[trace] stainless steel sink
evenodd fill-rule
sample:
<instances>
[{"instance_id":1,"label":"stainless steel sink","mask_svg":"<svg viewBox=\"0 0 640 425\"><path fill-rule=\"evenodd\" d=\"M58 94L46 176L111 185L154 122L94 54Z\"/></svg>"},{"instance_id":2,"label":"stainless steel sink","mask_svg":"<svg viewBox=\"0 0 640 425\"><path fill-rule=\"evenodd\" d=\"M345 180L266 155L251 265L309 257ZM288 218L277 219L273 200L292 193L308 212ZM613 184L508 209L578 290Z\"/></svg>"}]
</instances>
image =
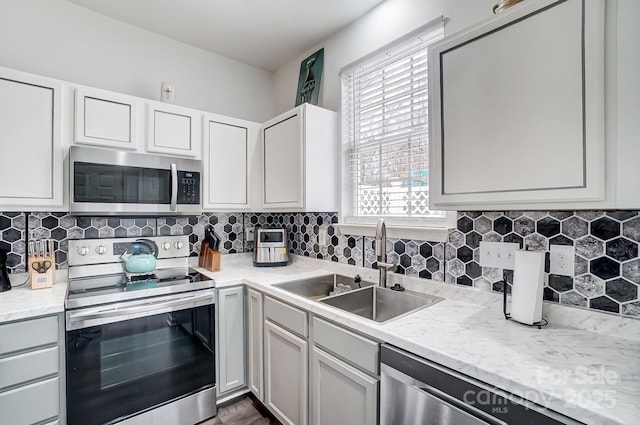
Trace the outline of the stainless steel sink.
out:
<instances>
[{"instance_id":1,"label":"stainless steel sink","mask_svg":"<svg viewBox=\"0 0 640 425\"><path fill-rule=\"evenodd\" d=\"M328 297L338 283L348 285L352 288L359 287L353 282L355 278L336 274L328 275L294 281L274 285L274 286L295 294L301 296L311 299L317 300ZM371 282L363 281L359 284L363 287L374 284Z\"/></svg>"},{"instance_id":2,"label":"stainless steel sink","mask_svg":"<svg viewBox=\"0 0 640 425\"><path fill-rule=\"evenodd\" d=\"M412 292L411 293L394 291L389 289L371 286L319 300L321 302L336 307L343 310L377 322L385 322L410 313L434 304L443 300L443 298Z\"/></svg>"}]
</instances>

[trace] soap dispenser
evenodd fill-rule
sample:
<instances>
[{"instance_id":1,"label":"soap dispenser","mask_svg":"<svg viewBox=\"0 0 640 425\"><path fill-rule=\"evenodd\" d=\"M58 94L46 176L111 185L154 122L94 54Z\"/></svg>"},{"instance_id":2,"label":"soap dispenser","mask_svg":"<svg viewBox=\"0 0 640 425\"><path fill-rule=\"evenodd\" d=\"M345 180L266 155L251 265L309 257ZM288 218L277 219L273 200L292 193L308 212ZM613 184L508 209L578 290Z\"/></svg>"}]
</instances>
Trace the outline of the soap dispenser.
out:
<instances>
[{"instance_id":1,"label":"soap dispenser","mask_svg":"<svg viewBox=\"0 0 640 425\"><path fill-rule=\"evenodd\" d=\"M11 290L11 284L7 268L7 250L0 250L0 292L3 292Z\"/></svg>"}]
</instances>

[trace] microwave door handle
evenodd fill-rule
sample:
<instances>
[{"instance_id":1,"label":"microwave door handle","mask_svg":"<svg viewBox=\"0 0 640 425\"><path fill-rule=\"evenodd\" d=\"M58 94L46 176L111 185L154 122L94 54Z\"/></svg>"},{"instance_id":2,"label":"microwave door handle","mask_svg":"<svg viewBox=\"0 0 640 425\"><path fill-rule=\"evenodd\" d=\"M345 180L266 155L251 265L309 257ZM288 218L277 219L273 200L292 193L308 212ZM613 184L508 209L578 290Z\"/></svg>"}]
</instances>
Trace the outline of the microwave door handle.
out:
<instances>
[{"instance_id":1,"label":"microwave door handle","mask_svg":"<svg viewBox=\"0 0 640 425\"><path fill-rule=\"evenodd\" d=\"M170 210L175 212L177 209L178 184L178 178L177 165L173 162L170 167L171 171L171 199Z\"/></svg>"}]
</instances>

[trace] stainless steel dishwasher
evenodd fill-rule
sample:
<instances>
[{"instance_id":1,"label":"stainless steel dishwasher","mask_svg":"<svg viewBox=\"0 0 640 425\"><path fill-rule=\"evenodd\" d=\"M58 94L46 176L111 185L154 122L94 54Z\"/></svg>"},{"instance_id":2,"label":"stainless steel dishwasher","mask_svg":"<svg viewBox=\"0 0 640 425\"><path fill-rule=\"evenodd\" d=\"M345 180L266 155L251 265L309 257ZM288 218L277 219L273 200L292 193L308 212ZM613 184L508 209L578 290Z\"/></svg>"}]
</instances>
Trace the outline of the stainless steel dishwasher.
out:
<instances>
[{"instance_id":1,"label":"stainless steel dishwasher","mask_svg":"<svg viewBox=\"0 0 640 425\"><path fill-rule=\"evenodd\" d=\"M383 344L381 350L380 425L476 425L480 424L505 425L521 425L580 424L574 420L513 395L491 387L486 384L387 344Z\"/></svg>"}]
</instances>

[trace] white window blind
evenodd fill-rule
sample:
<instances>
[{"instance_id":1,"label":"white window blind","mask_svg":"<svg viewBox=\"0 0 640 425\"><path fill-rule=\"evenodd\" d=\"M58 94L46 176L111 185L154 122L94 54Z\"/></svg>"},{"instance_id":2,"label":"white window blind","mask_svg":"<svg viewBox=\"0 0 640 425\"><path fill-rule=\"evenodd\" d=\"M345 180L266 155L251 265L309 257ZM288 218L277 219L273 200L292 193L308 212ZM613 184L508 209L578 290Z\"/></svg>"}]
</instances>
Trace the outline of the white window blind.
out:
<instances>
[{"instance_id":1,"label":"white window blind","mask_svg":"<svg viewBox=\"0 0 640 425\"><path fill-rule=\"evenodd\" d=\"M428 123L427 45L443 37L443 23L440 19L436 25L432 24L396 42L379 52L347 68L342 71L342 138L346 154L345 161L351 181L350 206L352 217L366 217L445 218L443 211L429 211Z\"/></svg>"}]
</instances>

